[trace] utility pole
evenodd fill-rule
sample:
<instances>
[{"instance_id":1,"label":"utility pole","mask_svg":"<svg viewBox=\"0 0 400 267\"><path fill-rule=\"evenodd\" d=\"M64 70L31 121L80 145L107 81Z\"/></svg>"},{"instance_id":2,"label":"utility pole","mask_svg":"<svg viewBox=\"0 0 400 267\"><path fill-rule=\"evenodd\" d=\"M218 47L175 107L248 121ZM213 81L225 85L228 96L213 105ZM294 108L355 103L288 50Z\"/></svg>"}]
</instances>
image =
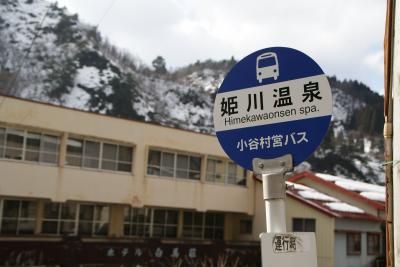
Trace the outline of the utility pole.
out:
<instances>
[{"instance_id":1,"label":"utility pole","mask_svg":"<svg viewBox=\"0 0 400 267\"><path fill-rule=\"evenodd\" d=\"M387 267L400 266L400 191L400 170L399 166L400 152L400 61L400 21L398 17L400 16L400 7L396 5L396 0L387 0L387 8L384 50L385 60L385 105L384 109L385 121L384 133L385 145L386 199L386 257Z\"/></svg>"}]
</instances>

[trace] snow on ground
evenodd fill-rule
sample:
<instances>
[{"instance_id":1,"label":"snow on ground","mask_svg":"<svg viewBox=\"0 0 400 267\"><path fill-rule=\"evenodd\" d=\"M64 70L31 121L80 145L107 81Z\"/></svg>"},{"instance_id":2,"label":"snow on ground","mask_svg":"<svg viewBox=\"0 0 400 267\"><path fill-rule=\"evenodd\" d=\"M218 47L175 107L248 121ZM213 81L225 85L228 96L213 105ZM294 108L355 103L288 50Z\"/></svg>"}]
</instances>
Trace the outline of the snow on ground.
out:
<instances>
[{"instance_id":1,"label":"snow on ground","mask_svg":"<svg viewBox=\"0 0 400 267\"><path fill-rule=\"evenodd\" d=\"M91 88L96 88L100 86L101 84L100 82L101 80L98 68L91 66L83 66L82 68L77 71L76 80L77 85L78 83L86 87Z\"/></svg>"},{"instance_id":2,"label":"snow on ground","mask_svg":"<svg viewBox=\"0 0 400 267\"><path fill-rule=\"evenodd\" d=\"M66 106L83 110L87 110L87 104L91 97L90 95L83 90L77 87L74 87L68 95L65 95L64 100L65 106Z\"/></svg>"},{"instance_id":3,"label":"snow on ground","mask_svg":"<svg viewBox=\"0 0 400 267\"><path fill-rule=\"evenodd\" d=\"M150 121L149 113L153 113L154 112L154 108L150 106L148 102L143 99L140 99L140 101L134 103L134 109L137 110L138 114L144 117L145 121Z\"/></svg>"},{"instance_id":4,"label":"snow on ground","mask_svg":"<svg viewBox=\"0 0 400 267\"><path fill-rule=\"evenodd\" d=\"M371 147L372 143L371 140L370 140L366 138L363 139L364 143L364 153L370 153L371 151Z\"/></svg>"},{"instance_id":5,"label":"snow on ground","mask_svg":"<svg viewBox=\"0 0 400 267\"><path fill-rule=\"evenodd\" d=\"M376 160L371 159L373 160L368 160L367 163L366 163L370 170L374 171L373 172L376 176L378 178L377 181L378 182L382 184L384 183L385 179L385 173L382 169L382 163L379 161L375 159Z\"/></svg>"}]
</instances>

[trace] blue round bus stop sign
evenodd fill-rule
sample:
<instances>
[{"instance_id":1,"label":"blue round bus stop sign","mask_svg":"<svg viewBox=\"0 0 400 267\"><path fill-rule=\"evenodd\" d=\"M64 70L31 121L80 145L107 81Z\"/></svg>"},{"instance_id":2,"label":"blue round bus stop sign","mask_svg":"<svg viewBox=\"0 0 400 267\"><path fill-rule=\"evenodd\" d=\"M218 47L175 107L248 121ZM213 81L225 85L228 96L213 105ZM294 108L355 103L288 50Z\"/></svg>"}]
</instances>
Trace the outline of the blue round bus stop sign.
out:
<instances>
[{"instance_id":1,"label":"blue round bus stop sign","mask_svg":"<svg viewBox=\"0 0 400 267\"><path fill-rule=\"evenodd\" d=\"M318 147L322 141L328 129L332 114L332 98L331 89L327 78L322 70L314 60L298 50L282 47L273 47L257 51L249 55L236 64L226 76L217 93L214 106L214 126L219 141L224 150L231 159L246 169L252 170L252 162L253 158L272 159L287 154L291 154L293 158L293 166L297 165L308 158Z\"/></svg>"}]
</instances>

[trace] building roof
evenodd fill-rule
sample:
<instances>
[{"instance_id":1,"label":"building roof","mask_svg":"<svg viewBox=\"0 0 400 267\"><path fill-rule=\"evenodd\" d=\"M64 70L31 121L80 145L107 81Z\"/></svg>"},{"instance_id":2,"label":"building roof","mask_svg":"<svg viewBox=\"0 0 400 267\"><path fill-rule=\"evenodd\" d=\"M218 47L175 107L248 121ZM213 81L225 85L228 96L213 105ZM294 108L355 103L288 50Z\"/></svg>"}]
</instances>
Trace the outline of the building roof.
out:
<instances>
[{"instance_id":1,"label":"building roof","mask_svg":"<svg viewBox=\"0 0 400 267\"><path fill-rule=\"evenodd\" d=\"M303 185L290 182L286 182L289 187L287 191L287 195L296 199L330 216L338 218L359 219L364 220L381 221L382 219L376 216L369 214L363 210L326 194L320 192L312 188Z\"/></svg>"},{"instance_id":2,"label":"building roof","mask_svg":"<svg viewBox=\"0 0 400 267\"><path fill-rule=\"evenodd\" d=\"M180 131L185 131L190 133L203 135L213 137L217 138L216 137L216 135L211 133L199 132L188 129L181 128L165 125L155 122L143 121L135 119L113 116L108 114L104 114L96 112L69 107L58 105L51 103L43 102L35 100L28 99L15 96L8 95L0 93L0 98L4 97L4 100L8 98L17 100L27 102L43 105L55 108L63 109L68 110L90 114L97 116L111 118L119 120L129 121L137 123L141 123L167 128Z\"/></svg>"},{"instance_id":3,"label":"building roof","mask_svg":"<svg viewBox=\"0 0 400 267\"><path fill-rule=\"evenodd\" d=\"M353 180L347 179L342 177L325 174L317 173L319 174L314 174L310 172L301 172L289 178L290 182L296 183L301 181L301 179L305 178L309 179L314 182L327 187L338 192L346 195L354 199L365 203L370 205L379 210L385 210L385 206L384 202L385 198L385 189L383 186L375 185Z\"/></svg>"},{"instance_id":4,"label":"building roof","mask_svg":"<svg viewBox=\"0 0 400 267\"><path fill-rule=\"evenodd\" d=\"M286 192L287 196L291 197L331 217L340 218L354 219L376 221L382 221L382 219L374 215L372 215L361 209L324 193L320 192L313 188L300 184L293 182L289 181L285 183L289 186ZM254 176L256 180L261 181L260 179Z\"/></svg>"}]
</instances>

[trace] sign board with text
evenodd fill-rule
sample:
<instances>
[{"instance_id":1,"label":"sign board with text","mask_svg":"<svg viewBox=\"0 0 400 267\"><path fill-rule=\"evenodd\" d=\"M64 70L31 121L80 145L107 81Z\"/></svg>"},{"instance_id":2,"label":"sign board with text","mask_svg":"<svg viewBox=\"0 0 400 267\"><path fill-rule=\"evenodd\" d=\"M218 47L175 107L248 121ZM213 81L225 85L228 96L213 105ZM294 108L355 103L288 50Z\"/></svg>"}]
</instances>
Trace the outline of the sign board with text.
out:
<instances>
[{"instance_id":1,"label":"sign board with text","mask_svg":"<svg viewBox=\"0 0 400 267\"><path fill-rule=\"evenodd\" d=\"M272 159L287 154L292 154L294 166L307 159L319 146L328 129L332 114L332 98L331 89L327 78L322 70L314 60L298 50L282 47L273 47L256 51L238 62L226 76L217 93L214 106L214 124L216 133L220 143L224 150L231 159L246 169L252 170L252 158Z\"/></svg>"},{"instance_id":2,"label":"sign board with text","mask_svg":"<svg viewBox=\"0 0 400 267\"><path fill-rule=\"evenodd\" d=\"M262 266L265 267L317 267L317 257L316 246L315 233L298 232L294 233L264 233L260 234L262 250Z\"/></svg>"}]
</instances>

